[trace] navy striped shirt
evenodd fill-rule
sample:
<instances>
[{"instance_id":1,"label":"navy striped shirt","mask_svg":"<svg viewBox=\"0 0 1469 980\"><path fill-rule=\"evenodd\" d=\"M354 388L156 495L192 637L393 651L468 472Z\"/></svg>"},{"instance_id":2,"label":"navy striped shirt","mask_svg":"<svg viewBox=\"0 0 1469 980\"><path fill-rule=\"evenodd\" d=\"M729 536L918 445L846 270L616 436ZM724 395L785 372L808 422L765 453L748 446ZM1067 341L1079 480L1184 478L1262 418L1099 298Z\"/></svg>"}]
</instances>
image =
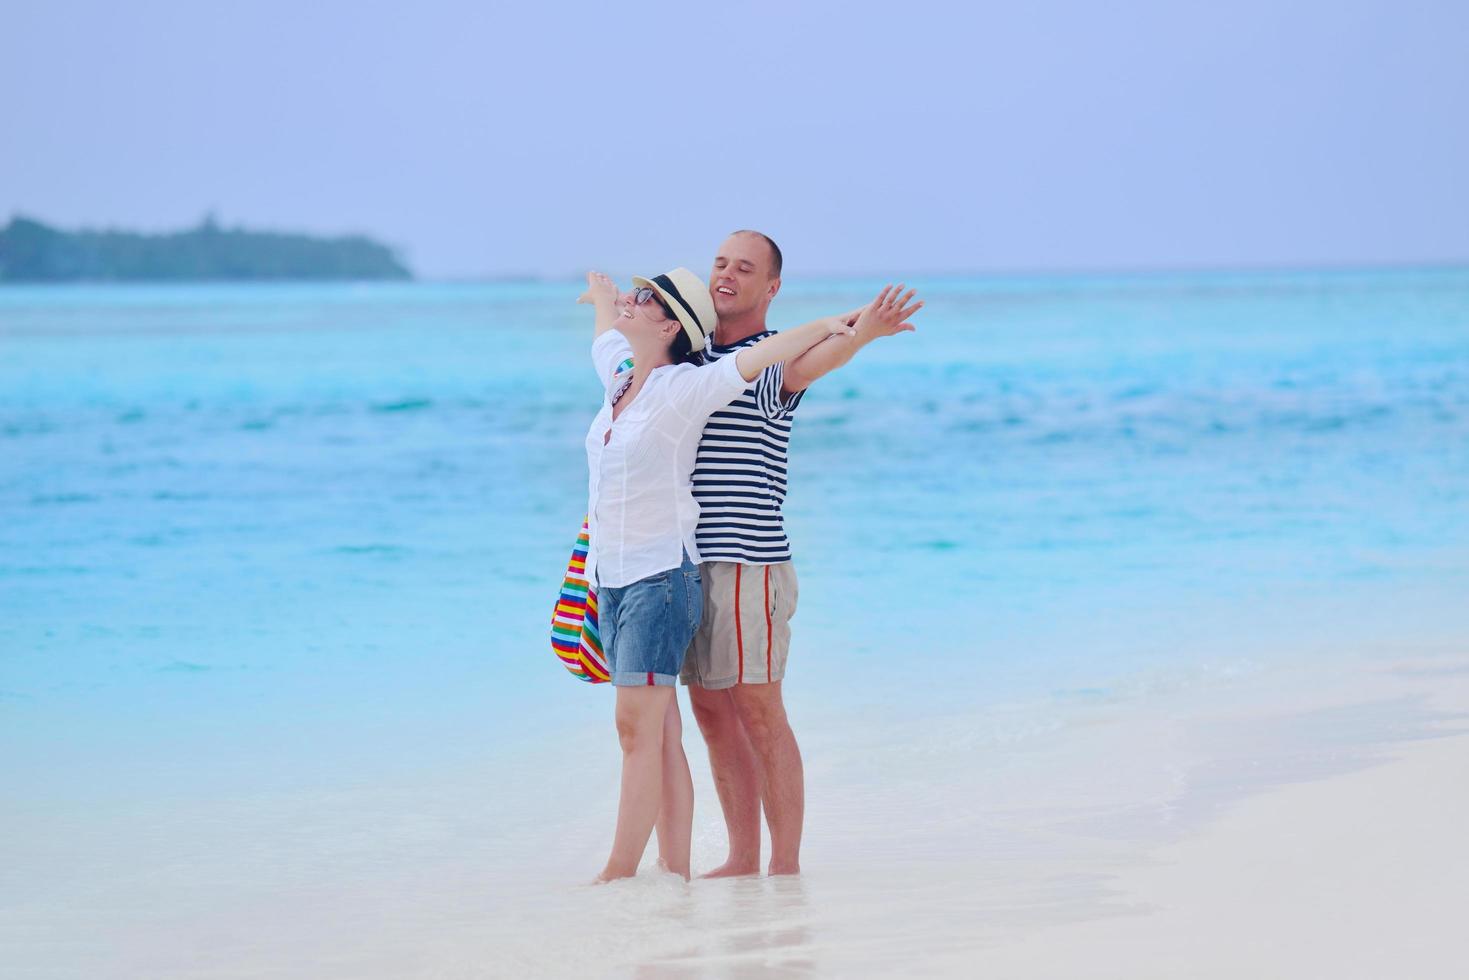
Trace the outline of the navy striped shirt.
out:
<instances>
[{"instance_id":1,"label":"navy striped shirt","mask_svg":"<svg viewBox=\"0 0 1469 980\"><path fill-rule=\"evenodd\" d=\"M692 479L693 495L701 511L695 539L702 560L768 565L792 559L781 512L787 490L787 457L792 415L804 392L782 399L783 363L768 367L738 398L709 418L699 444ZM711 344L705 360L718 360L773 334L768 330L727 346Z\"/></svg>"}]
</instances>

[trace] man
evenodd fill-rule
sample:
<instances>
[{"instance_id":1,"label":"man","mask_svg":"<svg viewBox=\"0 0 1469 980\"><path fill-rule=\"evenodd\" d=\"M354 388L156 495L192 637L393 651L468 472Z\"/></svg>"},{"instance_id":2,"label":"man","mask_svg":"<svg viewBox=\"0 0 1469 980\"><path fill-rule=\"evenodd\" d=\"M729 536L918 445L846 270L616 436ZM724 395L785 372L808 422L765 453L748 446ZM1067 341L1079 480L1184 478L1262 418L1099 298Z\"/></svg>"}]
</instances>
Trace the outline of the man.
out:
<instances>
[{"instance_id":1,"label":"man","mask_svg":"<svg viewBox=\"0 0 1469 980\"><path fill-rule=\"evenodd\" d=\"M705 878L752 874L760 871L760 815L762 803L772 842L769 874L797 874L804 812L804 781L801 754L785 712L781 690L790 639L789 621L797 601L797 584L781 514L786 488L786 462L792 414L811 383L850 360L857 350L874 339L914 328L904 321L922 306L897 291L885 290L871 308L874 314L859 320L860 309L847 316L860 327L856 336L833 336L795 359L768 368L734 403L712 415L701 438L693 478L693 494L702 509L695 539L703 561L704 614L685 659L682 679L689 687L693 712L704 737L729 837L728 860ZM720 246L708 282L719 320L707 358L725 357L767 335L766 314L781 285L782 255L772 239L756 231L736 231Z\"/></svg>"}]
</instances>

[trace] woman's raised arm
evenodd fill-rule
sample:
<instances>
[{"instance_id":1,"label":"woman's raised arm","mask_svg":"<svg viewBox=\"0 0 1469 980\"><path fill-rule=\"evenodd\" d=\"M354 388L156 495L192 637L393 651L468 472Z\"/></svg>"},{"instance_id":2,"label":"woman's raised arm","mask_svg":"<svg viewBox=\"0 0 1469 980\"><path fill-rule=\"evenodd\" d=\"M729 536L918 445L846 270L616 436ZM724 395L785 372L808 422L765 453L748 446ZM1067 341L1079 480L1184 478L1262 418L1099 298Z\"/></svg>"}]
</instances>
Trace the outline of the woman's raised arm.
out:
<instances>
[{"instance_id":1,"label":"woman's raised arm","mask_svg":"<svg viewBox=\"0 0 1469 980\"><path fill-rule=\"evenodd\" d=\"M765 368L799 355L833 335L855 335L855 327L842 316L831 316L812 321L792 329L782 331L738 352L737 363L741 375L746 382L754 381Z\"/></svg>"},{"instance_id":2,"label":"woman's raised arm","mask_svg":"<svg viewBox=\"0 0 1469 980\"><path fill-rule=\"evenodd\" d=\"M616 305L619 293L615 283L606 275L594 270L587 273L588 288L578 299L577 303L591 303L595 310L594 337L599 336L612 328L618 317Z\"/></svg>"}]
</instances>

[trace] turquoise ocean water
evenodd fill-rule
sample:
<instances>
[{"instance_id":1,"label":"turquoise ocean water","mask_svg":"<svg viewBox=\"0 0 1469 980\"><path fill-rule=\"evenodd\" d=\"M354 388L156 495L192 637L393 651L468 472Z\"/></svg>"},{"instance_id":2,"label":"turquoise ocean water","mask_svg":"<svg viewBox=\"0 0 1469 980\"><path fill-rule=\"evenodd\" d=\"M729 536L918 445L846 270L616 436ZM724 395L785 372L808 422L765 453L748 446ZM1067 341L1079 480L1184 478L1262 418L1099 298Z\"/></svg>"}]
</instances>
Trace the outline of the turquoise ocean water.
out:
<instances>
[{"instance_id":1,"label":"turquoise ocean water","mask_svg":"<svg viewBox=\"0 0 1469 980\"><path fill-rule=\"evenodd\" d=\"M344 772L403 771L550 743L569 725L605 722L606 698L566 676L548 651L547 619L584 502L583 434L599 394L585 356L591 328L572 283L11 288L0 291L0 719L19 800L123 798L152 786L187 795L243 785L308 785ZM879 342L811 390L796 418L787 516L803 587L788 687L796 717L900 715L1023 698L1084 698L1169 678L1195 683L1256 663L1441 648L1469 634L1469 270L924 279L919 332ZM881 282L789 281L772 310L776 327L858 305Z\"/></svg>"}]
</instances>

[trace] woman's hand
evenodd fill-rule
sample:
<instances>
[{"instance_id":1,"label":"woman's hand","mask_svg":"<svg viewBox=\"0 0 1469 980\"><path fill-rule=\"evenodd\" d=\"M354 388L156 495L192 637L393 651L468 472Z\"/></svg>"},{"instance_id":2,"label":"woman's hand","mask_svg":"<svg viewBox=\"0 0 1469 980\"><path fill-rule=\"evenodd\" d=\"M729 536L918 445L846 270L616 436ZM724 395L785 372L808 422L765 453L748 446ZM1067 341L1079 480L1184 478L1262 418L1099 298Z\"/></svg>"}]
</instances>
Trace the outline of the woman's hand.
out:
<instances>
[{"instance_id":1,"label":"woman's hand","mask_svg":"<svg viewBox=\"0 0 1469 980\"><path fill-rule=\"evenodd\" d=\"M594 270L587 273L587 289L578 299L578 303L585 303L594 305L594 337L598 337L612 329L617 317L617 301L620 295L617 286L609 276Z\"/></svg>"},{"instance_id":2,"label":"woman's hand","mask_svg":"<svg viewBox=\"0 0 1469 980\"><path fill-rule=\"evenodd\" d=\"M819 321L826 331L826 336L839 335L855 335L857 331L855 315L843 314L844 315L831 316L823 318Z\"/></svg>"},{"instance_id":3,"label":"woman's hand","mask_svg":"<svg viewBox=\"0 0 1469 980\"><path fill-rule=\"evenodd\" d=\"M587 272L587 290L578 298L577 303L589 303L594 305L609 304L615 304L618 297L618 290L616 285L609 276L595 270Z\"/></svg>"},{"instance_id":4,"label":"woman's hand","mask_svg":"<svg viewBox=\"0 0 1469 980\"><path fill-rule=\"evenodd\" d=\"M856 330L865 333L870 332L872 336L891 336L900 332L915 331L915 327L906 321L925 305L922 301L912 303L916 290L911 289L903 296L903 283L894 288L890 285L884 287L875 300L861 311L855 322Z\"/></svg>"}]
</instances>

